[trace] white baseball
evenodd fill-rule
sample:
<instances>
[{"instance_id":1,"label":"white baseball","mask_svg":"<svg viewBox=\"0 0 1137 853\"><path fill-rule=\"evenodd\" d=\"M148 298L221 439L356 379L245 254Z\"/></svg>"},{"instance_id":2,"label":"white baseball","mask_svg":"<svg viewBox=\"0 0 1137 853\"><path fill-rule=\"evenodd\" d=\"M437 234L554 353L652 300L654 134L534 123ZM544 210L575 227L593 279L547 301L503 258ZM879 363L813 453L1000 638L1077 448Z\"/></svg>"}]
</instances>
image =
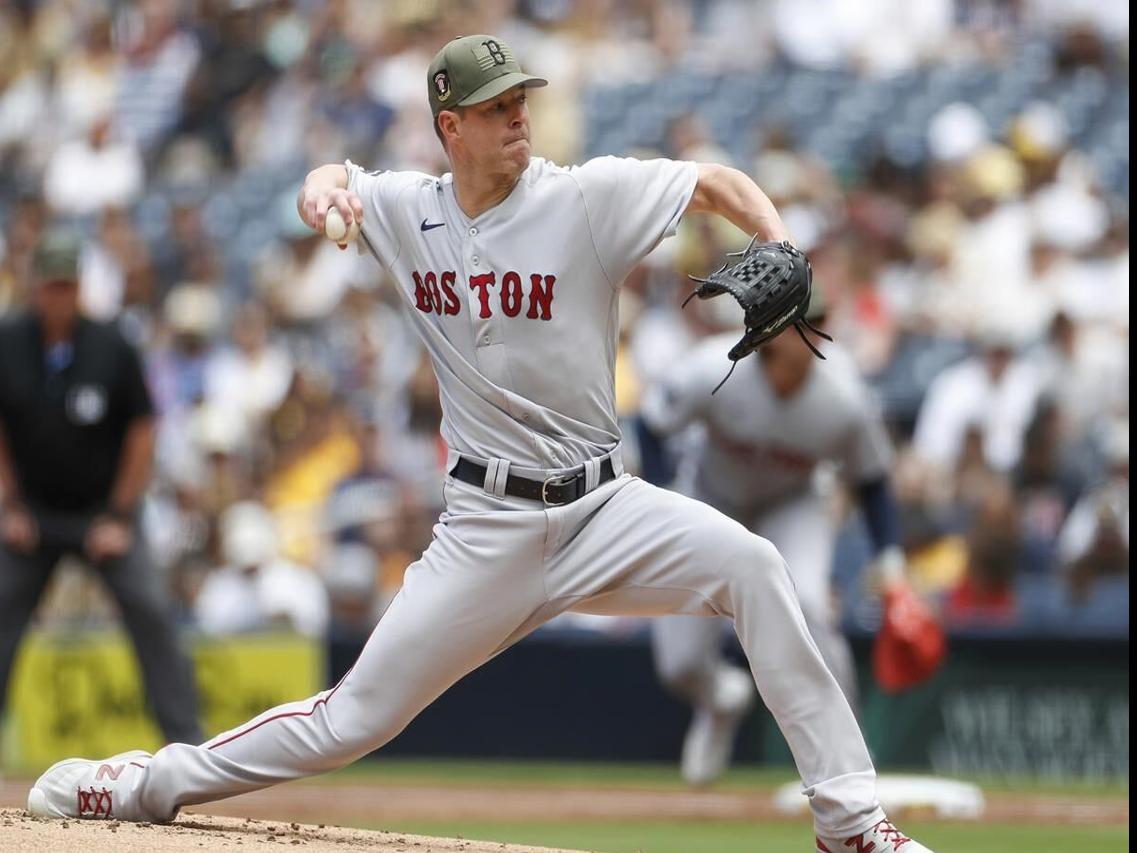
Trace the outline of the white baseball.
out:
<instances>
[{"instance_id":1,"label":"white baseball","mask_svg":"<svg viewBox=\"0 0 1137 853\"><path fill-rule=\"evenodd\" d=\"M350 226L345 223L341 214L337 208L332 207L326 212L325 223L325 233L328 238L339 244L349 243L357 238L360 231L358 222L353 218Z\"/></svg>"}]
</instances>

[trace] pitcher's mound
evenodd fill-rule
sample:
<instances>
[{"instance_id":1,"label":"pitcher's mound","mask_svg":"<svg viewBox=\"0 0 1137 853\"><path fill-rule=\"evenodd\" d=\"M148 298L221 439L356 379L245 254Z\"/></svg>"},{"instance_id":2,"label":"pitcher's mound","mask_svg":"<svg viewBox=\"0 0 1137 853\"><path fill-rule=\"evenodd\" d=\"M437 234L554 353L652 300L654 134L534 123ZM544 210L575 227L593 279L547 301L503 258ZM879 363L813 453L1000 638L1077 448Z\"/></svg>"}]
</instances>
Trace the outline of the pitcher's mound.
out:
<instances>
[{"instance_id":1,"label":"pitcher's mound","mask_svg":"<svg viewBox=\"0 0 1137 853\"><path fill-rule=\"evenodd\" d=\"M220 849L230 849L236 853L266 850L276 846L314 853L359 849L374 853L443 853L448 850L469 853L572 853L528 846L460 839L434 838L395 833L211 816L183 812L172 825L153 825L112 821L38 820L22 810L0 809L0 849L9 853L38 853L48 850L58 853L87 853L92 850L113 850L118 853L213 853Z\"/></svg>"}]
</instances>

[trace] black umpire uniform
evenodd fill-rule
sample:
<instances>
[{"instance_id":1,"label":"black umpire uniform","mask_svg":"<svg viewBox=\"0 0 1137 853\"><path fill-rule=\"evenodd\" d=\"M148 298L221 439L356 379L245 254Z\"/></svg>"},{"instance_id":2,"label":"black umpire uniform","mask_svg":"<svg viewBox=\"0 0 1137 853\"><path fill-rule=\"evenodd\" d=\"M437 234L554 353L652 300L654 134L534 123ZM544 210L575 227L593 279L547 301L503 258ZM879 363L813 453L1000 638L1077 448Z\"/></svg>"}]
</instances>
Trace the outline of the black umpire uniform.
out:
<instances>
[{"instance_id":1,"label":"black umpire uniform","mask_svg":"<svg viewBox=\"0 0 1137 853\"><path fill-rule=\"evenodd\" d=\"M154 441L154 415L139 356L113 325L92 322L78 314L78 239L63 231L48 233L37 249L33 266L32 310L0 320L0 711L4 708L11 667L20 638L59 558L70 553L79 557L105 581L117 600L140 662L146 690L163 733L170 742L202 742L190 664L178 648L168 595L153 568L137 520L138 504L149 477Z\"/></svg>"}]
</instances>

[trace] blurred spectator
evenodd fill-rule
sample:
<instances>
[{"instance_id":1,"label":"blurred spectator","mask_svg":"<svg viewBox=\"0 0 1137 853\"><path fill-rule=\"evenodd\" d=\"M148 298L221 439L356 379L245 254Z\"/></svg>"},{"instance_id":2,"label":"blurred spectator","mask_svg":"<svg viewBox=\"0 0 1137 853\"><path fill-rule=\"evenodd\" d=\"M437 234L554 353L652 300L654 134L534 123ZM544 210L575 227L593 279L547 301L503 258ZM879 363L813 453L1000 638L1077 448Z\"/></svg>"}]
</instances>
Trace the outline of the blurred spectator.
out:
<instances>
[{"instance_id":1,"label":"blurred spectator","mask_svg":"<svg viewBox=\"0 0 1137 853\"><path fill-rule=\"evenodd\" d=\"M349 476L340 481L327 504L325 520L326 531L336 544L333 549L350 542L367 545L377 562L378 588L384 601L389 600L401 585L404 570L417 557L419 545L427 545L430 537L417 534L421 526L432 526L437 516L435 506L422 501L413 489L404 487L385 466L381 455L383 444L378 424L365 418L356 418L354 422L355 438L360 451L360 466ZM330 564L324 562L325 572Z\"/></svg>"},{"instance_id":2,"label":"blurred spectator","mask_svg":"<svg viewBox=\"0 0 1137 853\"><path fill-rule=\"evenodd\" d=\"M344 157L360 162L368 162L378 143L394 121L395 111L388 105L375 99L367 87L365 67L356 56L345 57L344 67L338 71L329 95L321 104L323 116L341 137Z\"/></svg>"},{"instance_id":3,"label":"blurred spectator","mask_svg":"<svg viewBox=\"0 0 1137 853\"><path fill-rule=\"evenodd\" d=\"M384 553L397 549L402 532L399 525L402 502L399 483L382 463L380 432L375 423L356 417L352 422L356 444L359 449L359 463L356 469L337 483L326 508L325 529L337 541L362 541L379 553Z\"/></svg>"},{"instance_id":4,"label":"blurred spectator","mask_svg":"<svg viewBox=\"0 0 1137 853\"><path fill-rule=\"evenodd\" d=\"M828 68L858 67L869 73L896 73L912 67L936 52L950 35L952 19L952 3L948 0L914 4L898 0L872 0L854 5L837 0L776 0L772 5L772 18L778 45L788 58L807 67Z\"/></svg>"},{"instance_id":5,"label":"blurred spectator","mask_svg":"<svg viewBox=\"0 0 1137 853\"><path fill-rule=\"evenodd\" d=\"M1116 336L1085 324L1079 325L1066 313L1058 312L1052 320L1045 340L1029 352L1028 356L1037 364L1046 396L1053 400L1060 414L1063 443L1072 444L1082 441L1104 416L1124 410L1128 374L1127 353Z\"/></svg>"},{"instance_id":6,"label":"blurred spectator","mask_svg":"<svg viewBox=\"0 0 1137 853\"><path fill-rule=\"evenodd\" d=\"M112 117L109 112L94 117L85 137L62 143L55 151L47 165L44 186L44 196L51 208L58 214L79 216L98 212L106 208L124 208L136 200L143 190L143 163L137 147L131 142L114 138Z\"/></svg>"},{"instance_id":7,"label":"blurred spectator","mask_svg":"<svg viewBox=\"0 0 1137 853\"><path fill-rule=\"evenodd\" d=\"M150 358L148 376L160 412L166 414L194 406L205 397L206 372L214 347L214 336L220 327L222 307L214 288L202 283L183 283L173 288L166 297L163 312L163 332L155 337L155 345Z\"/></svg>"},{"instance_id":8,"label":"blurred spectator","mask_svg":"<svg viewBox=\"0 0 1137 853\"><path fill-rule=\"evenodd\" d=\"M256 290L282 329L293 357L299 360L324 366L327 362L326 344L320 324L329 318L347 290L357 263L355 251L341 251L335 244L310 230L299 217L295 207L295 194L290 192L278 199L274 209L285 243L268 248L257 261L254 273Z\"/></svg>"},{"instance_id":9,"label":"blurred spectator","mask_svg":"<svg viewBox=\"0 0 1137 853\"><path fill-rule=\"evenodd\" d=\"M380 572L375 553L365 543L346 542L335 545L322 563L323 578L330 604L330 639L363 643L374 629L385 605L384 597L380 593Z\"/></svg>"},{"instance_id":10,"label":"blurred spectator","mask_svg":"<svg viewBox=\"0 0 1137 853\"><path fill-rule=\"evenodd\" d=\"M309 567L317 565L322 539L323 508L337 484L359 467L360 450L351 432L350 419L341 402L332 396L327 377L301 368L295 372L287 395L270 417L271 457L264 485L264 502L282 522L280 551L285 557Z\"/></svg>"},{"instance_id":11,"label":"blurred spectator","mask_svg":"<svg viewBox=\"0 0 1137 853\"><path fill-rule=\"evenodd\" d=\"M107 206L100 215L97 238L85 244L81 261L81 299L85 311L94 318L102 320L113 320L126 305L149 304L153 286L153 275L147 246L132 224L126 210Z\"/></svg>"},{"instance_id":12,"label":"blurred spectator","mask_svg":"<svg viewBox=\"0 0 1137 853\"><path fill-rule=\"evenodd\" d=\"M1070 599L1074 604L1083 604L1089 599L1096 583L1101 580L1112 578L1128 578L1129 540L1129 447L1128 422L1112 425L1107 448L1109 467L1107 479L1084 495L1073 508L1061 532L1059 547L1063 568L1067 575Z\"/></svg>"},{"instance_id":13,"label":"blurred spectator","mask_svg":"<svg viewBox=\"0 0 1137 853\"><path fill-rule=\"evenodd\" d=\"M1016 318L1022 314L1037 328L1041 325L1026 313L1024 305L1030 298L1029 264L1031 235L1030 210L1022 199L1025 176L1021 163L1009 149L998 145L987 145L962 163L956 175L960 206L965 217L952 255L950 279L955 312L962 332L976 331L989 317ZM1019 328L1029 334L1030 328Z\"/></svg>"},{"instance_id":14,"label":"blurred spectator","mask_svg":"<svg viewBox=\"0 0 1137 853\"><path fill-rule=\"evenodd\" d=\"M31 267L34 251L47 217L45 206L38 197L28 196L16 200L9 210L0 245L0 317L7 311L24 304L30 296L26 291L28 282L32 279Z\"/></svg>"},{"instance_id":15,"label":"blurred spectator","mask_svg":"<svg viewBox=\"0 0 1137 853\"><path fill-rule=\"evenodd\" d=\"M202 405L188 412L179 433L190 442L171 478L176 483L184 483L195 490L194 499L210 525L214 527L221 514L232 504L249 497L256 489L254 461L249 458L247 437L244 432L244 423L237 413L216 406Z\"/></svg>"},{"instance_id":16,"label":"blurred spectator","mask_svg":"<svg viewBox=\"0 0 1137 853\"><path fill-rule=\"evenodd\" d=\"M1040 404L1024 437L1023 454L1014 479L1014 485L1021 514L1024 555L1023 563L1030 572L1048 574L1055 565L1055 547L1063 521L1071 504L1081 487L1074 474L1065 468L1066 446L1063 441L1063 419L1058 407L1045 399Z\"/></svg>"},{"instance_id":17,"label":"blurred spectator","mask_svg":"<svg viewBox=\"0 0 1137 853\"><path fill-rule=\"evenodd\" d=\"M198 594L194 607L197 623L205 633L216 635L282 629L317 638L324 636L328 627L329 610L326 592L313 572L279 557L276 521L263 506L252 502L234 504L222 516L220 526L221 550L224 566L207 575Z\"/></svg>"},{"instance_id":18,"label":"blurred spectator","mask_svg":"<svg viewBox=\"0 0 1137 853\"><path fill-rule=\"evenodd\" d=\"M382 435L382 456L394 474L406 486L417 501L428 506L441 507L442 499L441 491L447 448L439 432L441 413L437 383L427 355L424 351L409 384L405 417L400 430L387 430Z\"/></svg>"},{"instance_id":19,"label":"blurred spectator","mask_svg":"<svg viewBox=\"0 0 1137 853\"><path fill-rule=\"evenodd\" d=\"M256 92L273 77L275 70L262 51L259 28L264 14L260 4L233 3L228 0L207 0L201 27L196 32L201 51L201 59L186 87L183 98L183 113L179 131L187 134L203 136L208 142L223 168L231 168L235 165L233 135L230 123L238 101Z\"/></svg>"},{"instance_id":20,"label":"blurred spectator","mask_svg":"<svg viewBox=\"0 0 1137 853\"><path fill-rule=\"evenodd\" d=\"M113 115L124 62L122 56L116 51L112 31L112 20L106 9L100 9L101 3L91 3L90 18L85 24L77 24L76 43L60 56L57 74L58 107L63 128L70 136L85 133L93 123Z\"/></svg>"},{"instance_id":21,"label":"blurred spectator","mask_svg":"<svg viewBox=\"0 0 1137 853\"><path fill-rule=\"evenodd\" d=\"M945 603L945 617L952 625L983 624L1007 625L1013 622L1016 615L1014 593L1014 584L1020 556L1019 548L1020 518L1012 490L1006 484L988 490L968 539L966 574L961 583L951 590Z\"/></svg>"},{"instance_id":22,"label":"blurred spectator","mask_svg":"<svg viewBox=\"0 0 1137 853\"><path fill-rule=\"evenodd\" d=\"M356 410L371 410L376 417L388 420L397 419L403 408L406 388L419 363L421 345L409 325L393 288L377 287L374 282L353 277L349 288L327 327L326 333L334 367L336 391Z\"/></svg>"},{"instance_id":23,"label":"blurred spectator","mask_svg":"<svg viewBox=\"0 0 1137 853\"><path fill-rule=\"evenodd\" d=\"M214 238L205 230L199 193L194 191L184 191L172 200L169 234L152 250L157 292L153 295L158 302L164 299L168 289L178 282L191 281L220 281L222 277L221 261Z\"/></svg>"},{"instance_id":24,"label":"blurred spectator","mask_svg":"<svg viewBox=\"0 0 1137 853\"><path fill-rule=\"evenodd\" d=\"M913 447L923 459L945 471L954 469L962 457L968 429L975 428L981 441L984 461L995 471L1009 471L1021 457L1023 436L1035 409L1041 382L1036 366L1014 357L1013 331L1002 327L1008 319L992 317L992 323L982 332L981 353L944 371L932 383L919 413Z\"/></svg>"},{"instance_id":25,"label":"blurred spectator","mask_svg":"<svg viewBox=\"0 0 1137 853\"><path fill-rule=\"evenodd\" d=\"M932 118L927 128L927 142L930 156L939 164L958 164L967 160L990 142L991 133L988 121L974 105L961 102L953 102L941 108Z\"/></svg>"},{"instance_id":26,"label":"blurred spectator","mask_svg":"<svg viewBox=\"0 0 1137 853\"><path fill-rule=\"evenodd\" d=\"M1102 3L1085 0L1028 0L1023 5L1022 15L1025 21L1036 26L1064 30L1068 39L1072 37L1092 45L1100 38L1117 39L1129 39L1129 4Z\"/></svg>"},{"instance_id":27,"label":"blurred spectator","mask_svg":"<svg viewBox=\"0 0 1137 853\"><path fill-rule=\"evenodd\" d=\"M147 155L164 142L181 118L183 93L201 57L200 47L195 37L183 29L178 22L178 5L175 0L142 0L122 9L119 24L125 61L120 80L117 103L118 115L125 137L134 140Z\"/></svg>"},{"instance_id":28,"label":"blurred spectator","mask_svg":"<svg viewBox=\"0 0 1137 853\"><path fill-rule=\"evenodd\" d=\"M204 383L205 398L211 404L239 413L245 421L247 431L256 432L268 414L282 402L291 382L293 370L292 360L284 349L269 342L267 315L260 303L250 302L240 307L232 325L232 345L214 352L205 366Z\"/></svg>"}]
</instances>

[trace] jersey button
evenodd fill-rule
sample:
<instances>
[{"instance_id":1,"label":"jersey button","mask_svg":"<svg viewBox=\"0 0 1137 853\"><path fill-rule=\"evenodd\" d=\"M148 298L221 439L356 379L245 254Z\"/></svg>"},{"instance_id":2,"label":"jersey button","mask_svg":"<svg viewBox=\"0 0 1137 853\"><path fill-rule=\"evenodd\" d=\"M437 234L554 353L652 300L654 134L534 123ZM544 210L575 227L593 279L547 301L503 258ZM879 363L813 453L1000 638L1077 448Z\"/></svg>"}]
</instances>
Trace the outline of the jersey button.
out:
<instances>
[{"instance_id":1,"label":"jersey button","mask_svg":"<svg viewBox=\"0 0 1137 853\"><path fill-rule=\"evenodd\" d=\"M475 256L472 257L472 263L475 267L479 265L479 257L475 255Z\"/></svg>"},{"instance_id":2,"label":"jersey button","mask_svg":"<svg viewBox=\"0 0 1137 853\"><path fill-rule=\"evenodd\" d=\"M475 227L471 227L468 232L470 236L476 236L479 230Z\"/></svg>"}]
</instances>

